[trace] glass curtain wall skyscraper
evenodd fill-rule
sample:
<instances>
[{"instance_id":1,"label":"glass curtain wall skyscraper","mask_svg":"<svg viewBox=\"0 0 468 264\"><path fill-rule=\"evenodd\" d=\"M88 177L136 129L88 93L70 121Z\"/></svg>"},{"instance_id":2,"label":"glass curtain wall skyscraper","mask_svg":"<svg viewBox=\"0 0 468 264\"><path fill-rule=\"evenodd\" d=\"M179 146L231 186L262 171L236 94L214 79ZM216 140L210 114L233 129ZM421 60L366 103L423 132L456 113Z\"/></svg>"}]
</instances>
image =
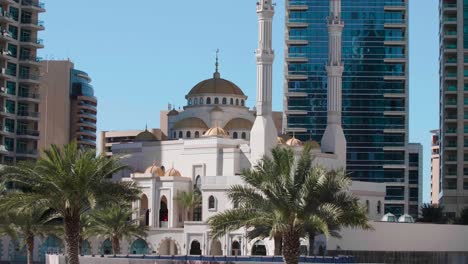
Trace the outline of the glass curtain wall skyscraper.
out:
<instances>
[{"instance_id":1,"label":"glass curtain wall skyscraper","mask_svg":"<svg viewBox=\"0 0 468 264\"><path fill-rule=\"evenodd\" d=\"M446 212L449 217L455 217L468 203L468 88L468 57L467 53L468 47L468 0L440 0L439 4L440 16L440 126L440 173L441 183L440 204L444 206Z\"/></svg>"},{"instance_id":2,"label":"glass curtain wall skyscraper","mask_svg":"<svg viewBox=\"0 0 468 264\"><path fill-rule=\"evenodd\" d=\"M344 66L342 94L343 103L342 122L347 142L347 171L354 180L387 183L387 194L384 211L399 215L406 213L417 215L419 201L409 200L410 188L419 188L419 182L409 181L408 120L408 0L342 0L342 17L344 22L342 58ZM329 13L329 0L286 0L286 35L284 104L286 132L306 141L313 140L320 142L327 123L327 77L326 66L328 54L328 38L326 20ZM417 194L420 190L411 190Z\"/></svg>"}]
</instances>

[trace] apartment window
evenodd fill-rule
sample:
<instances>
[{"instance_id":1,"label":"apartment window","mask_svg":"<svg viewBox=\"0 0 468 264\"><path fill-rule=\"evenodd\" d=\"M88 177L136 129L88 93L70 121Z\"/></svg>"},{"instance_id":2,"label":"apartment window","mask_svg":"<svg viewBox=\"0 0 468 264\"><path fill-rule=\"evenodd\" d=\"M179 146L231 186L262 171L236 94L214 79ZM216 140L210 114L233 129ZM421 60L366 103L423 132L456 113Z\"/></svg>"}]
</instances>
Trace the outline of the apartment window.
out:
<instances>
[{"instance_id":1,"label":"apartment window","mask_svg":"<svg viewBox=\"0 0 468 264\"><path fill-rule=\"evenodd\" d=\"M10 25L9 24L8 30L10 34L13 39L18 39L18 28L14 26Z\"/></svg>"},{"instance_id":2,"label":"apartment window","mask_svg":"<svg viewBox=\"0 0 468 264\"><path fill-rule=\"evenodd\" d=\"M387 186L386 189L386 195L385 199L388 200L404 200L404 196L405 188L401 186Z\"/></svg>"},{"instance_id":3,"label":"apartment window","mask_svg":"<svg viewBox=\"0 0 468 264\"><path fill-rule=\"evenodd\" d=\"M9 75L13 76L17 76L17 65L13 63L8 62L7 65L6 73Z\"/></svg>"},{"instance_id":4,"label":"apartment window","mask_svg":"<svg viewBox=\"0 0 468 264\"><path fill-rule=\"evenodd\" d=\"M17 46L10 43L8 45L7 52L8 50L8 55L15 58L17 57L17 53L18 49Z\"/></svg>"},{"instance_id":5,"label":"apartment window","mask_svg":"<svg viewBox=\"0 0 468 264\"><path fill-rule=\"evenodd\" d=\"M410 153L409 156L409 165L414 167L418 167L419 161L419 154L417 153Z\"/></svg>"},{"instance_id":6,"label":"apartment window","mask_svg":"<svg viewBox=\"0 0 468 264\"><path fill-rule=\"evenodd\" d=\"M465 179L463 186L463 188L464 190L468 190L468 181L466 180Z\"/></svg>"},{"instance_id":7,"label":"apartment window","mask_svg":"<svg viewBox=\"0 0 468 264\"><path fill-rule=\"evenodd\" d=\"M21 23L23 23L27 24L32 23L32 14L31 12L23 11L22 10L21 17Z\"/></svg>"},{"instance_id":8,"label":"apartment window","mask_svg":"<svg viewBox=\"0 0 468 264\"><path fill-rule=\"evenodd\" d=\"M6 84L6 93L12 95L16 95L16 84L15 82L7 81Z\"/></svg>"},{"instance_id":9,"label":"apartment window","mask_svg":"<svg viewBox=\"0 0 468 264\"><path fill-rule=\"evenodd\" d=\"M15 120L9 119L5 119L5 131L7 132L14 133L15 131Z\"/></svg>"},{"instance_id":10,"label":"apartment window","mask_svg":"<svg viewBox=\"0 0 468 264\"><path fill-rule=\"evenodd\" d=\"M19 9L15 7L10 6L9 11L10 16L16 21L20 20L19 19ZM30 12L29 14L31 14Z\"/></svg>"},{"instance_id":11,"label":"apartment window","mask_svg":"<svg viewBox=\"0 0 468 264\"><path fill-rule=\"evenodd\" d=\"M14 114L15 112L15 102L11 100L6 100L5 107L7 109L5 109L7 113L9 113Z\"/></svg>"},{"instance_id":12,"label":"apartment window","mask_svg":"<svg viewBox=\"0 0 468 264\"><path fill-rule=\"evenodd\" d=\"M445 183L444 189L451 190L456 190L457 188L457 180L455 179L447 179L446 178Z\"/></svg>"},{"instance_id":13,"label":"apartment window","mask_svg":"<svg viewBox=\"0 0 468 264\"><path fill-rule=\"evenodd\" d=\"M14 151L14 139L10 138L5 138L4 141L5 147L7 151Z\"/></svg>"},{"instance_id":14,"label":"apartment window","mask_svg":"<svg viewBox=\"0 0 468 264\"><path fill-rule=\"evenodd\" d=\"M418 184L419 182L419 171L417 170L410 170L409 173L409 184Z\"/></svg>"},{"instance_id":15,"label":"apartment window","mask_svg":"<svg viewBox=\"0 0 468 264\"><path fill-rule=\"evenodd\" d=\"M411 201L418 201L419 191L418 193L418 188L410 188L410 194L409 192L410 198L409 196L410 200Z\"/></svg>"},{"instance_id":16,"label":"apartment window","mask_svg":"<svg viewBox=\"0 0 468 264\"><path fill-rule=\"evenodd\" d=\"M25 42L30 42L31 40L31 31L23 29L22 28L21 33L20 41Z\"/></svg>"}]
</instances>

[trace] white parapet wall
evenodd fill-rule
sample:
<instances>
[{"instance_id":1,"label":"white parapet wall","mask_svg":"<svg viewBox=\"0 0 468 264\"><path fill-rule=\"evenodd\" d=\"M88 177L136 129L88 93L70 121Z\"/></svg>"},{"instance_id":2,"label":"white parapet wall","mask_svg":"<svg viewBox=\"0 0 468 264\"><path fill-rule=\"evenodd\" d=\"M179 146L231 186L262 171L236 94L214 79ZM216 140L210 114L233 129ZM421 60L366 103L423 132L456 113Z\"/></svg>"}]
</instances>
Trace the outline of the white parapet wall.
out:
<instances>
[{"instance_id":1,"label":"white parapet wall","mask_svg":"<svg viewBox=\"0 0 468 264\"><path fill-rule=\"evenodd\" d=\"M445 225L418 223L404 223L372 222L373 230L366 231L346 228L341 231L342 239L330 238L327 242L327 250L359 251L394 252L396 251L403 252L468 252L468 226L456 225Z\"/></svg>"}]
</instances>

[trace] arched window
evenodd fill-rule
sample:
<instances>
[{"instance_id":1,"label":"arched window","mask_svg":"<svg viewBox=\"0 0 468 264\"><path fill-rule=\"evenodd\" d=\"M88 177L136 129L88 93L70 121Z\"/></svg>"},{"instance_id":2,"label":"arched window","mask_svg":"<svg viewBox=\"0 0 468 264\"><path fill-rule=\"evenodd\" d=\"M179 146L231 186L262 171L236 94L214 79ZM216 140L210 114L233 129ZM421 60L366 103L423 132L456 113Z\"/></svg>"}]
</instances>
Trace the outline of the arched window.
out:
<instances>
[{"instance_id":1,"label":"arched window","mask_svg":"<svg viewBox=\"0 0 468 264\"><path fill-rule=\"evenodd\" d=\"M239 208L239 202L238 201L234 201L233 204L233 208L235 209Z\"/></svg>"},{"instance_id":2,"label":"arched window","mask_svg":"<svg viewBox=\"0 0 468 264\"><path fill-rule=\"evenodd\" d=\"M216 97L214 100L214 104L219 104L219 99Z\"/></svg>"},{"instance_id":3,"label":"arched window","mask_svg":"<svg viewBox=\"0 0 468 264\"><path fill-rule=\"evenodd\" d=\"M234 103L234 102L233 98L230 98L230 104L233 105Z\"/></svg>"},{"instance_id":4,"label":"arched window","mask_svg":"<svg viewBox=\"0 0 468 264\"><path fill-rule=\"evenodd\" d=\"M203 98L200 98L199 101L200 104L203 104Z\"/></svg>"},{"instance_id":5,"label":"arched window","mask_svg":"<svg viewBox=\"0 0 468 264\"><path fill-rule=\"evenodd\" d=\"M215 209L216 205L216 201L214 197L215 196L210 196L208 199L208 209Z\"/></svg>"},{"instance_id":6,"label":"arched window","mask_svg":"<svg viewBox=\"0 0 468 264\"><path fill-rule=\"evenodd\" d=\"M238 107L239 103L239 99L236 99L236 104Z\"/></svg>"},{"instance_id":7,"label":"arched window","mask_svg":"<svg viewBox=\"0 0 468 264\"><path fill-rule=\"evenodd\" d=\"M190 245L190 250L189 254L192 255L201 255L201 247L200 243L196 240L194 240Z\"/></svg>"},{"instance_id":8,"label":"arched window","mask_svg":"<svg viewBox=\"0 0 468 264\"><path fill-rule=\"evenodd\" d=\"M191 138L191 133L192 132L188 131L186 133L186 138Z\"/></svg>"},{"instance_id":9,"label":"arched window","mask_svg":"<svg viewBox=\"0 0 468 264\"><path fill-rule=\"evenodd\" d=\"M266 256L266 249L264 241L260 240L257 240L259 241L255 242L252 248L251 255L256 256L254 255L261 256Z\"/></svg>"},{"instance_id":10,"label":"arched window","mask_svg":"<svg viewBox=\"0 0 468 264\"><path fill-rule=\"evenodd\" d=\"M246 139L246 133L244 132L242 132L241 137L242 139Z\"/></svg>"},{"instance_id":11,"label":"arched window","mask_svg":"<svg viewBox=\"0 0 468 264\"><path fill-rule=\"evenodd\" d=\"M370 204L369 200L366 200L366 209L367 213L369 213L370 205Z\"/></svg>"},{"instance_id":12,"label":"arched window","mask_svg":"<svg viewBox=\"0 0 468 264\"><path fill-rule=\"evenodd\" d=\"M207 105L211 104L211 99L209 96L206 100L206 104L209 104Z\"/></svg>"},{"instance_id":13,"label":"arched window","mask_svg":"<svg viewBox=\"0 0 468 264\"><path fill-rule=\"evenodd\" d=\"M236 256L241 255L241 247L239 242L237 241L233 241L231 245L231 255L232 255Z\"/></svg>"},{"instance_id":14,"label":"arched window","mask_svg":"<svg viewBox=\"0 0 468 264\"><path fill-rule=\"evenodd\" d=\"M377 213L380 214L381 214L381 201L378 201L377 206Z\"/></svg>"},{"instance_id":15,"label":"arched window","mask_svg":"<svg viewBox=\"0 0 468 264\"><path fill-rule=\"evenodd\" d=\"M233 139L237 139L238 137L238 133L237 132L233 132Z\"/></svg>"},{"instance_id":16,"label":"arched window","mask_svg":"<svg viewBox=\"0 0 468 264\"><path fill-rule=\"evenodd\" d=\"M140 199L140 215L144 216L144 218L140 218L140 225L149 226L149 210L150 212L148 205L149 205L147 196L144 194L143 194Z\"/></svg>"},{"instance_id":17,"label":"arched window","mask_svg":"<svg viewBox=\"0 0 468 264\"><path fill-rule=\"evenodd\" d=\"M198 103L198 99L196 97L194 100L194 105L197 105Z\"/></svg>"},{"instance_id":18,"label":"arched window","mask_svg":"<svg viewBox=\"0 0 468 264\"><path fill-rule=\"evenodd\" d=\"M168 226L168 213L167 200L165 196L162 196L160 204L159 215L159 226L165 228L169 227Z\"/></svg>"},{"instance_id":19,"label":"arched window","mask_svg":"<svg viewBox=\"0 0 468 264\"><path fill-rule=\"evenodd\" d=\"M195 134L195 138L199 138L200 136L200 135L199 131L196 131Z\"/></svg>"},{"instance_id":20,"label":"arched window","mask_svg":"<svg viewBox=\"0 0 468 264\"><path fill-rule=\"evenodd\" d=\"M188 105L192 105L192 99L189 99L188 101Z\"/></svg>"},{"instance_id":21,"label":"arched window","mask_svg":"<svg viewBox=\"0 0 468 264\"><path fill-rule=\"evenodd\" d=\"M241 100L241 106L244 106L245 104L244 100Z\"/></svg>"},{"instance_id":22,"label":"arched window","mask_svg":"<svg viewBox=\"0 0 468 264\"><path fill-rule=\"evenodd\" d=\"M176 132L174 130L173 134L173 138L176 138L177 136Z\"/></svg>"},{"instance_id":23,"label":"arched window","mask_svg":"<svg viewBox=\"0 0 468 264\"><path fill-rule=\"evenodd\" d=\"M225 98L222 99L222 103L223 105L227 104L227 99Z\"/></svg>"},{"instance_id":24,"label":"arched window","mask_svg":"<svg viewBox=\"0 0 468 264\"><path fill-rule=\"evenodd\" d=\"M197 175L195 179L194 189L200 191L201 189L201 179L200 175Z\"/></svg>"},{"instance_id":25,"label":"arched window","mask_svg":"<svg viewBox=\"0 0 468 264\"><path fill-rule=\"evenodd\" d=\"M183 138L183 132L181 131L179 131L179 138Z\"/></svg>"}]
</instances>

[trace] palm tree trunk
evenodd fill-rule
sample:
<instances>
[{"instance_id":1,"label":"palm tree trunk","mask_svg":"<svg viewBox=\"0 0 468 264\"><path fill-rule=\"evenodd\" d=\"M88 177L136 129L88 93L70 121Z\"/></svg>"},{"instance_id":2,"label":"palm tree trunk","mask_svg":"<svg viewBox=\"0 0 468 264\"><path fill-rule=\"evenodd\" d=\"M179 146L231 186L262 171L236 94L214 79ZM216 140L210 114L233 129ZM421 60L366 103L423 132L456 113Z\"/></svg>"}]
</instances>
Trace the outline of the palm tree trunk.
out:
<instances>
[{"instance_id":1,"label":"palm tree trunk","mask_svg":"<svg viewBox=\"0 0 468 264\"><path fill-rule=\"evenodd\" d=\"M282 253L282 237L280 236L275 236L274 239L274 255L276 256L280 256Z\"/></svg>"},{"instance_id":2,"label":"palm tree trunk","mask_svg":"<svg viewBox=\"0 0 468 264\"><path fill-rule=\"evenodd\" d=\"M316 254L314 254L315 248L315 235L313 234L309 234L309 254L307 255L312 256Z\"/></svg>"},{"instance_id":3,"label":"palm tree trunk","mask_svg":"<svg viewBox=\"0 0 468 264\"><path fill-rule=\"evenodd\" d=\"M65 236L67 248L68 262L68 264L79 264L79 251L80 229L80 221L79 217L64 216L65 232Z\"/></svg>"},{"instance_id":4,"label":"palm tree trunk","mask_svg":"<svg viewBox=\"0 0 468 264\"><path fill-rule=\"evenodd\" d=\"M286 264L298 264L299 260L300 252L300 235L297 231L293 230L288 230L288 231L284 233L283 240L283 256Z\"/></svg>"},{"instance_id":5,"label":"palm tree trunk","mask_svg":"<svg viewBox=\"0 0 468 264\"><path fill-rule=\"evenodd\" d=\"M28 232L26 239L27 257L27 263L29 264L33 264L34 260L33 260L34 242L34 236L32 233Z\"/></svg>"},{"instance_id":6,"label":"palm tree trunk","mask_svg":"<svg viewBox=\"0 0 468 264\"><path fill-rule=\"evenodd\" d=\"M120 247L119 238L117 236L113 236L112 239L112 246L114 255L120 254Z\"/></svg>"}]
</instances>

